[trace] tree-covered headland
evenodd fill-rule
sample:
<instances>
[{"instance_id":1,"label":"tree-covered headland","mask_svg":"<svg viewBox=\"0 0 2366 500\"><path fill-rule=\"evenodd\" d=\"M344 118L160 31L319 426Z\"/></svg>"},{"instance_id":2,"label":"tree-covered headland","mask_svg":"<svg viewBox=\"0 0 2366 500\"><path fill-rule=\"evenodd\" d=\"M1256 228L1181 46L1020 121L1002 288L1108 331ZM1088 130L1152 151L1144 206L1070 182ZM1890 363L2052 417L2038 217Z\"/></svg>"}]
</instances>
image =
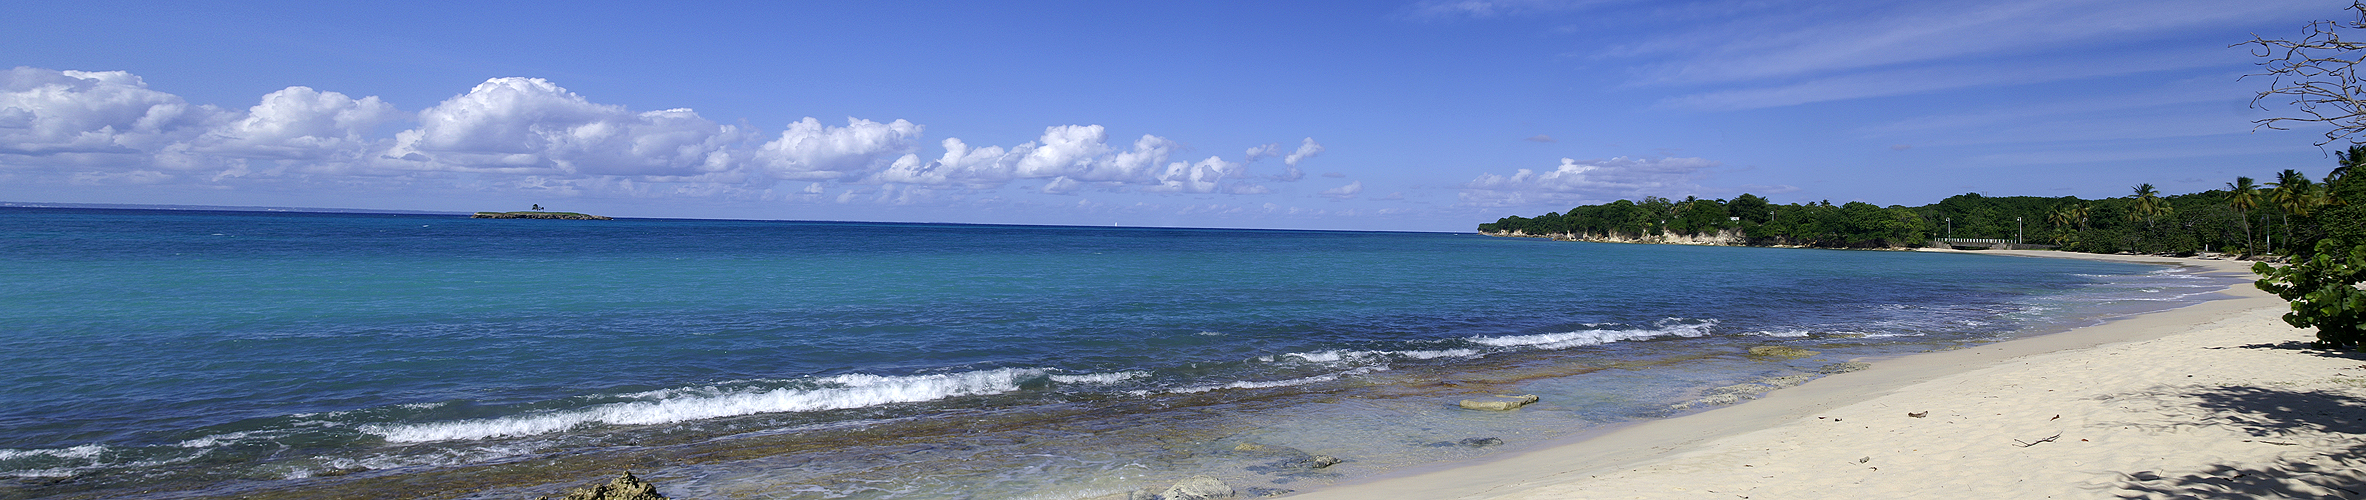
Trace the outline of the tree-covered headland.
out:
<instances>
[{"instance_id":1,"label":"tree-covered headland","mask_svg":"<svg viewBox=\"0 0 2366 500\"><path fill-rule=\"evenodd\" d=\"M2325 177L2314 179L2296 170L2285 170L2262 181L2240 176L2219 189L2166 196L2149 184L2135 185L2127 196L2107 198L1959 195L1921 206L1877 206L1861 202L1775 204L1757 195L1743 194L1732 199L1671 199L1652 197L1581 206L1531 217L1512 216L1478 226L1480 233L1598 241L1663 241L1831 248L1910 248L1924 246L1937 238L1990 239L2058 247L2064 251L2188 255L2209 251L2241 255L2285 254L2312 249L2317 242L2340 235L2366 242L2366 182L2349 174L2351 165L2366 158L2366 145L2336 153L2337 165Z\"/></svg>"}]
</instances>

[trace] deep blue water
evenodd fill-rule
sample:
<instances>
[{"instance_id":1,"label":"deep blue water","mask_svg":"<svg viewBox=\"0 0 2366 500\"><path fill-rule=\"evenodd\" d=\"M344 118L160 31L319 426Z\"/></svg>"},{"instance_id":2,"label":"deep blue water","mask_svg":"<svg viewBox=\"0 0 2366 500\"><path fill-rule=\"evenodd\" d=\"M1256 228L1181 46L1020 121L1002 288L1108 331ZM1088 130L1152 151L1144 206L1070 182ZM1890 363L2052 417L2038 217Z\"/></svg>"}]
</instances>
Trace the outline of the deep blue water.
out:
<instances>
[{"instance_id":1,"label":"deep blue water","mask_svg":"<svg viewBox=\"0 0 2366 500\"><path fill-rule=\"evenodd\" d=\"M1526 364L1614 363L1791 343L1826 351L1825 357L1775 366L1730 356L1586 375L1598 404L1564 406L1570 418L1596 422L1645 417L1710 385L1764 374L1807 373L1815 363L1960 345L2187 302L2230 281L2147 265L1949 254L1569 243L1450 234L678 220L480 220L451 216L0 208L0 411L0 476L76 479L77 489L299 483L330 471L420 471L635 443L648 433L686 433L706 439L884 419L921 419L951 409L1014 411L1075 401L1188 401L1194 395L1291 391L1363 395L1417 370L1448 374ZM702 468L698 492L805 484ZM846 496L931 497L934 490L890 488ZM1380 407L1362 413L1376 422L1397 420ZM25 486L16 497L68 492ZM1008 489L1047 495L1027 482ZM1066 474L1107 472L1080 465Z\"/></svg>"}]
</instances>

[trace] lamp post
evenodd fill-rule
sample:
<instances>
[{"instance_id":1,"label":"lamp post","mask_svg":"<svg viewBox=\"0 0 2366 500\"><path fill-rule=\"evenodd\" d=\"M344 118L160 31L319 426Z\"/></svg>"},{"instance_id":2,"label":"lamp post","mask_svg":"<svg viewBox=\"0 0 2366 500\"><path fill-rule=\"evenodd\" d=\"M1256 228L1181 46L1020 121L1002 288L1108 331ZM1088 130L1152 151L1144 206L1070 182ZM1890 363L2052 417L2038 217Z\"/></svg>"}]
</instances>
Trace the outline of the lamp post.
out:
<instances>
[{"instance_id":1,"label":"lamp post","mask_svg":"<svg viewBox=\"0 0 2366 500\"><path fill-rule=\"evenodd\" d=\"M2021 245L2023 241L2022 226L2022 217L2016 217L2016 237L2015 246Z\"/></svg>"},{"instance_id":2,"label":"lamp post","mask_svg":"<svg viewBox=\"0 0 2366 500\"><path fill-rule=\"evenodd\" d=\"M1951 216L1946 218L1947 228L1947 237L1952 239L1952 220Z\"/></svg>"}]
</instances>

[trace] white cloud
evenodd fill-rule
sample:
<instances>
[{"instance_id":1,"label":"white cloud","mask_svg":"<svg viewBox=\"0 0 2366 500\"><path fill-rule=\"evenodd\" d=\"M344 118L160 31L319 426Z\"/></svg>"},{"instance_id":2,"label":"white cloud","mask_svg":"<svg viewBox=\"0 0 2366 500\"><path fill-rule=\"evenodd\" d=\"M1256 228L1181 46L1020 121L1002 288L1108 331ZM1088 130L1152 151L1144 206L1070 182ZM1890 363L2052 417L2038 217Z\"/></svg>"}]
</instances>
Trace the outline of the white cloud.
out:
<instances>
[{"instance_id":1,"label":"white cloud","mask_svg":"<svg viewBox=\"0 0 2366 500\"><path fill-rule=\"evenodd\" d=\"M1292 166L1297 166L1301 161L1318 155L1324 151L1324 147L1310 137L1304 139L1301 145L1295 151L1284 158L1285 164Z\"/></svg>"},{"instance_id":2,"label":"white cloud","mask_svg":"<svg viewBox=\"0 0 2366 500\"><path fill-rule=\"evenodd\" d=\"M398 132L395 146L383 156L406 161L393 166L434 170L489 171L539 175L687 177L728 172L737 166L729 148L747 138L747 133L734 126L716 124L685 108L634 113L621 106L597 104L540 78L492 78L467 92L419 112L420 128Z\"/></svg>"},{"instance_id":3,"label":"white cloud","mask_svg":"<svg viewBox=\"0 0 2366 500\"><path fill-rule=\"evenodd\" d=\"M1335 188L1322 191L1320 194L1325 197L1342 198L1351 198L1357 195L1363 191L1363 187L1360 181L1353 181L1351 183Z\"/></svg>"},{"instance_id":4,"label":"white cloud","mask_svg":"<svg viewBox=\"0 0 2366 500\"><path fill-rule=\"evenodd\" d=\"M1556 169L1541 172L1522 168L1511 175L1484 174L1465 184L1460 196L1465 206L1504 206L1543 203L1600 202L1615 199L1655 196L1673 197L1691 194L1699 189L1697 181L1720 162L1701 158L1645 158L1618 157L1610 159L1582 161L1564 158Z\"/></svg>"},{"instance_id":5,"label":"white cloud","mask_svg":"<svg viewBox=\"0 0 2366 500\"><path fill-rule=\"evenodd\" d=\"M396 108L374 96L355 99L339 92L322 92L308 87L296 86L264 95L260 103L248 109L244 117L211 130L198 139L194 151L232 156L289 159L355 159L378 145L368 137L378 125L401 117Z\"/></svg>"},{"instance_id":6,"label":"white cloud","mask_svg":"<svg viewBox=\"0 0 2366 500\"><path fill-rule=\"evenodd\" d=\"M1278 143L1270 143L1249 148L1245 151L1243 163L1253 163L1262 159L1281 155Z\"/></svg>"},{"instance_id":7,"label":"white cloud","mask_svg":"<svg viewBox=\"0 0 2366 500\"><path fill-rule=\"evenodd\" d=\"M1212 156L1197 163L1173 162L1158 178L1159 185L1145 190L1190 193L1213 193L1224 187L1226 180L1239 179L1245 172L1245 164L1226 161L1218 157ZM1240 191L1234 191L1241 194L1253 194Z\"/></svg>"},{"instance_id":8,"label":"white cloud","mask_svg":"<svg viewBox=\"0 0 2366 500\"><path fill-rule=\"evenodd\" d=\"M1102 125L1053 125L1034 141L1008 147L971 145L955 137L941 140L942 153L922 153L922 126L903 120L880 122L851 117L840 127L806 117L770 138L750 127L719 124L688 109L639 111L591 100L544 79L495 78L413 114L380 99L298 86L263 95L249 108L229 110L189 103L180 96L151 89L134 74L17 68L0 74L0 177L19 184L44 182L81 185L200 184L217 190L260 185L330 185L390 192L427 187L467 191L661 198L735 198L743 200L906 204L963 203L969 195L1026 180L1044 181L1029 191L1061 195L1088 189L1234 195L1270 193L1247 174L1246 163L1212 157L1196 162L1170 162L1182 144L1154 135L1143 134L1129 144L1111 144ZM1286 156L1277 143L1245 149L1246 160ZM1284 161L1293 164L1322 150L1310 139Z\"/></svg>"},{"instance_id":9,"label":"white cloud","mask_svg":"<svg viewBox=\"0 0 2366 500\"><path fill-rule=\"evenodd\" d=\"M1136 141L1132 149L1122 151L1108 145L1105 129L1099 125L1049 126L1038 142L1021 145L1018 149L1029 149L1015 166L1015 176L1019 178L1068 177L1077 181L1128 184L1151 183L1154 170L1180 145L1160 137L1146 134Z\"/></svg>"},{"instance_id":10,"label":"white cloud","mask_svg":"<svg viewBox=\"0 0 2366 500\"><path fill-rule=\"evenodd\" d=\"M849 117L845 127L826 127L814 118L808 117L790 125L777 139L764 144L754 152L752 161L756 167L765 173L780 179L813 180L855 179L888 168L899 160L917 158L907 156L916 151L922 127L901 119L886 124Z\"/></svg>"},{"instance_id":11,"label":"white cloud","mask_svg":"<svg viewBox=\"0 0 2366 500\"><path fill-rule=\"evenodd\" d=\"M125 165L142 163L145 154L159 151L177 142L185 142L232 118L233 114L212 106L192 105L177 95L151 90L142 78L123 71L85 72L18 67L0 75L0 155L20 155L29 157L76 156L57 159L67 163L105 162ZM112 161L87 155L117 155Z\"/></svg>"}]
</instances>

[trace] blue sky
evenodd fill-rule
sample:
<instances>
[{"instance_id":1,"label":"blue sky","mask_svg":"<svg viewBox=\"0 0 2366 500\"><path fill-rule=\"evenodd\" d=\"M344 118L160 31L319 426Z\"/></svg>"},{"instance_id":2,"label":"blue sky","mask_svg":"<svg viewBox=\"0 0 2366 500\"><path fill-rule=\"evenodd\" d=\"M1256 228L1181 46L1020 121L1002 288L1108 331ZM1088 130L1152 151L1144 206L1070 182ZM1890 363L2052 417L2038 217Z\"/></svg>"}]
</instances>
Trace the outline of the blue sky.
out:
<instances>
[{"instance_id":1,"label":"blue sky","mask_svg":"<svg viewBox=\"0 0 2366 500\"><path fill-rule=\"evenodd\" d=\"M592 3L414 2L394 5L252 2L229 6L57 1L16 9L1 21L0 107L0 201L232 205L467 211L546 207L614 216L1047 224L1469 231L1476 223L1640 196L1728 198L1748 191L1784 203L1823 200L1918 205L1956 194L2119 197L2141 182L2180 194L2291 168L2320 175L2333 165L2315 129L2253 131L2250 96L2266 87L2241 40L2297 36L2307 21L2341 17L2344 3L2295 2L2021 0L1987 2L1476 0L1452 2L713 2L674 6Z\"/></svg>"}]
</instances>

